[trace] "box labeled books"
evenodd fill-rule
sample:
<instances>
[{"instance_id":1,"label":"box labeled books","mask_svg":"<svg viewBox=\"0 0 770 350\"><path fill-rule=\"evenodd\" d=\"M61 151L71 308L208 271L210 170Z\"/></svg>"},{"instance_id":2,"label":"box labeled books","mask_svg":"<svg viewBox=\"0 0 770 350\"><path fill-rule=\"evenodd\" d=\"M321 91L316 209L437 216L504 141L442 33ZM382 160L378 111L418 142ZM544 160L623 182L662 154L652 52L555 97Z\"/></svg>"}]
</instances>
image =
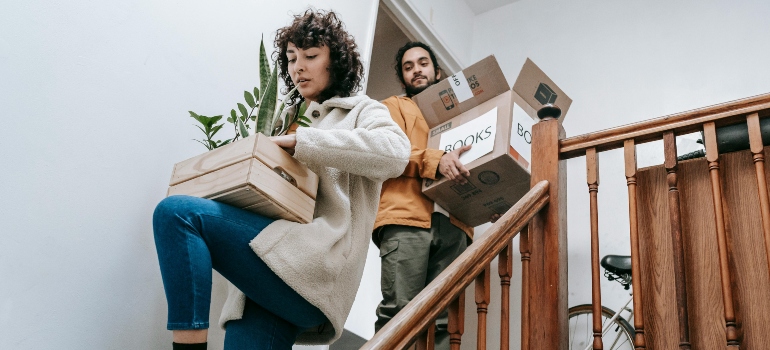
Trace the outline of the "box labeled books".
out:
<instances>
[{"instance_id":1,"label":"box labeled books","mask_svg":"<svg viewBox=\"0 0 770 350\"><path fill-rule=\"evenodd\" d=\"M494 56L489 56L427 89L413 97L429 125L428 148L444 150L448 152L466 145L472 145L471 149L461 155L460 160L471 173L467 183L461 185L445 178L434 180L424 179L422 189L423 193L466 224L476 226L488 222L494 214L503 214L519 200L530 188L531 127L536 122L532 118L542 106L541 101L547 103L560 103L564 117L571 101L557 86L528 59L514 87L510 88ZM522 91L533 96L521 96L517 91Z\"/></svg>"},{"instance_id":2,"label":"box labeled books","mask_svg":"<svg viewBox=\"0 0 770 350\"><path fill-rule=\"evenodd\" d=\"M167 195L187 195L207 198L258 213L267 217L305 223L312 222L318 181L318 176L262 134L257 133L248 137L175 164Z\"/></svg>"}]
</instances>

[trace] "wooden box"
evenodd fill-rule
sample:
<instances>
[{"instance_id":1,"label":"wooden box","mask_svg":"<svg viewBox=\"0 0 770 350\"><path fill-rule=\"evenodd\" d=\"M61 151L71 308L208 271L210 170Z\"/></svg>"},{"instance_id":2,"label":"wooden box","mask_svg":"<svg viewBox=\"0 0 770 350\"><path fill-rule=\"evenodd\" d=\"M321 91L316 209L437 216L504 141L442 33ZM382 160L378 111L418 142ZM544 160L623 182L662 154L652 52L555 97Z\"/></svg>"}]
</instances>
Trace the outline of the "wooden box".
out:
<instances>
[{"instance_id":1,"label":"wooden box","mask_svg":"<svg viewBox=\"0 0 770 350\"><path fill-rule=\"evenodd\" d=\"M318 176L262 134L257 134L175 164L167 195L188 195L211 199L261 214L271 218L288 220L303 223L312 222L318 181Z\"/></svg>"}]
</instances>

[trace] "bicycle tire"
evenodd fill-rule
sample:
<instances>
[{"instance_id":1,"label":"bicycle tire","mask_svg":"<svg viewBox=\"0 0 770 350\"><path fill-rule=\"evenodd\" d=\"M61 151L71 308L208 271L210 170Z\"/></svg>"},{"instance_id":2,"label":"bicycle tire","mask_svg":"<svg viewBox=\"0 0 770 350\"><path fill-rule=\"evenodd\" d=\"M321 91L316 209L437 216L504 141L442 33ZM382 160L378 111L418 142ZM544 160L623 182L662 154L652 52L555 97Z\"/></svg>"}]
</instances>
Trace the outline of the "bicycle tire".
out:
<instances>
[{"instance_id":1,"label":"bicycle tire","mask_svg":"<svg viewBox=\"0 0 770 350\"><path fill-rule=\"evenodd\" d=\"M593 321L593 306L590 304L583 304L569 308L568 318L569 322L569 350L584 350L593 344L593 333L592 329ZM633 340L635 333L634 329L627 320L620 316L614 320L614 324L603 337L604 350L630 350L634 349ZM616 312L602 305L602 319L603 329L608 321Z\"/></svg>"}]
</instances>

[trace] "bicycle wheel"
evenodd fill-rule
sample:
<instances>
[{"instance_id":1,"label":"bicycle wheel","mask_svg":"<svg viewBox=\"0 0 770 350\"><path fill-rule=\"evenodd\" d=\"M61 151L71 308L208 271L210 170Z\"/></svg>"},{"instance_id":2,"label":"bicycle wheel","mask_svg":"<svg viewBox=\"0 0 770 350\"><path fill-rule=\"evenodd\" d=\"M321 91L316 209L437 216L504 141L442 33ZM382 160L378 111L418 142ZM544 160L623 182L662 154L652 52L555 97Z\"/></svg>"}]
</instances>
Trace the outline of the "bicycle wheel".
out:
<instances>
[{"instance_id":1,"label":"bicycle wheel","mask_svg":"<svg viewBox=\"0 0 770 350\"><path fill-rule=\"evenodd\" d=\"M592 349L593 339L593 332L592 327L593 323L592 304L583 304L569 308L569 350L579 350ZM619 316L607 330L602 337L604 349L609 350L633 350L633 338L635 334L633 327L623 318ZM603 306L602 309L602 329L606 328L607 322L611 319L615 312L608 308Z\"/></svg>"}]
</instances>

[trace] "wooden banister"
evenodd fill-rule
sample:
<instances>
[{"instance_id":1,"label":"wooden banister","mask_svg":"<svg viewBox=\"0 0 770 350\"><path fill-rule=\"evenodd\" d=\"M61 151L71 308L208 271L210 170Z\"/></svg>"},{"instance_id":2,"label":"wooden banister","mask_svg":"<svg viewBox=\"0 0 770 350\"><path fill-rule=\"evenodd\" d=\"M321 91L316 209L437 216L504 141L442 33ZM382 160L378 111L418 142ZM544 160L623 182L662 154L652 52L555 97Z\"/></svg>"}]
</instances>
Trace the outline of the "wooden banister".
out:
<instances>
[{"instance_id":1,"label":"wooden banister","mask_svg":"<svg viewBox=\"0 0 770 350\"><path fill-rule=\"evenodd\" d=\"M530 191L489 228L485 234L471 245L451 264L373 337L360 349L402 349L408 346L450 303L454 299L458 297L465 289L491 262L509 243L512 238L549 202L549 181L541 181L534 185Z\"/></svg>"},{"instance_id":2,"label":"wooden banister","mask_svg":"<svg viewBox=\"0 0 770 350\"><path fill-rule=\"evenodd\" d=\"M623 147L625 140L633 139L638 144L662 139L664 131L673 131L679 135L702 130L702 125L708 122L713 122L718 126L744 121L747 114L758 113L760 117L770 115L770 93L756 96L674 114L627 125L564 139L560 141L560 159L567 159L585 155L587 149L594 148L599 152Z\"/></svg>"}]
</instances>

